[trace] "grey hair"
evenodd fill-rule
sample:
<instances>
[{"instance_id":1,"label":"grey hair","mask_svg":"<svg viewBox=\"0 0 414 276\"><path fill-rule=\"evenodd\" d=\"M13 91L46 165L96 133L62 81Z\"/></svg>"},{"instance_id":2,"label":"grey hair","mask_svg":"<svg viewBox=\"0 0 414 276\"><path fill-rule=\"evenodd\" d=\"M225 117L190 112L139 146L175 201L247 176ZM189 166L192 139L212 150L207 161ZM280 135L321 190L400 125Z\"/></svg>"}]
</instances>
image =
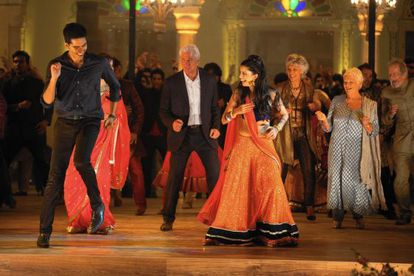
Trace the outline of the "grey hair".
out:
<instances>
[{"instance_id":1,"label":"grey hair","mask_svg":"<svg viewBox=\"0 0 414 276\"><path fill-rule=\"evenodd\" d=\"M353 68L347 69L343 75L344 78L348 76L354 79L358 84L362 85L364 78L362 72L358 68L354 67Z\"/></svg>"},{"instance_id":2,"label":"grey hair","mask_svg":"<svg viewBox=\"0 0 414 276\"><path fill-rule=\"evenodd\" d=\"M288 55L285 61L285 65L287 69L289 65L293 65L301 67L302 71L302 80L305 76L309 69L309 64L304 56L294 53Z\"/></svg>"},{"instance_id":3,"label":"grey hair","mask_svg":"<svg viewBox=\"0 0 414 276\"><path fill-rule=\"evenodd\" d=\"M408 70L406 65L402 59L398 58L393 58L388 64L388 68L392 66L397 65L399 68L401 75L406 76L408 76Z\"/></svg>"},{"instance_id":4,"label":"grey hair","mask_svg":"<svg viewBox=\"0 0 414 276\"><path fill-rule=\"evenodd\" d=\"M179 54L180 58L183 52L184 53L185 52L190 54L190 56L198 61L200 60L200 52L197 46L193 44L189 44L183 47L179 50Z\"/></svg>"}]
</instances>

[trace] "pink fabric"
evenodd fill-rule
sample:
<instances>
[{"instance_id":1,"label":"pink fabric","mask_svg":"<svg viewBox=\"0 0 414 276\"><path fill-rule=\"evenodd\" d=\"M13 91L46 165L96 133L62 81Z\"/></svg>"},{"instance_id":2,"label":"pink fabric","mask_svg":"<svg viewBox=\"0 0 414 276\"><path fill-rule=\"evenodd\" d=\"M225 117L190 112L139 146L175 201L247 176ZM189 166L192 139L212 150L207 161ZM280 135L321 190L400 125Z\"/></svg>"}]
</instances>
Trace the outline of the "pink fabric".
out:
<instances>
[{"instance_id":1,"label":"pink fabric","mask_svg":"<svg viewBox=\"0 0 414 276\"><path fill-rule=\"evenodd\" d=\"M122 188L127 177L130 153L130 135L125 107L122 100L117 103L116 114L116 118L112 128L105 128L103 119L101 122L100 131L93 151L91 155L91 161L96 173L98 185L102 200L105 206L105 213L104 222L101 229L114 228L115 220L109 208L110 202L110 187L118 189ZM68 230L75 230L71 232L84 232L90 224L92 212L87 194L86 187L75 167L73 161L73 153L72 155L66 175L64 187L64 193L65 203L69 219ZM111 104L105 93L101 98L103 110L105 114L109 114L110 105Z\"/></svg>"}]
</instances>

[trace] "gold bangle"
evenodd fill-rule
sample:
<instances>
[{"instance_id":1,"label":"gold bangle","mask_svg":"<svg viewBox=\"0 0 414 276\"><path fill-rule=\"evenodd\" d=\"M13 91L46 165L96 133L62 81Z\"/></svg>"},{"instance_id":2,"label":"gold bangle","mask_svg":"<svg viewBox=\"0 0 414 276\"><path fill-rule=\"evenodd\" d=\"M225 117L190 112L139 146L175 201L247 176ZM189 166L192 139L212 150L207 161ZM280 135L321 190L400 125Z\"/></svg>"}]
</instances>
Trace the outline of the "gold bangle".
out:
<instances>
[{"instance_id":1,"label":"gold bangle","mask_svg":"<svg viewBox=\"0 0 414 276\"><path fill-rule=\"evenodd\" d=\"M274 126L274 128L276 128L278 132L280 132L282 128L278 125Z\"/></svg>"}]
</instances>

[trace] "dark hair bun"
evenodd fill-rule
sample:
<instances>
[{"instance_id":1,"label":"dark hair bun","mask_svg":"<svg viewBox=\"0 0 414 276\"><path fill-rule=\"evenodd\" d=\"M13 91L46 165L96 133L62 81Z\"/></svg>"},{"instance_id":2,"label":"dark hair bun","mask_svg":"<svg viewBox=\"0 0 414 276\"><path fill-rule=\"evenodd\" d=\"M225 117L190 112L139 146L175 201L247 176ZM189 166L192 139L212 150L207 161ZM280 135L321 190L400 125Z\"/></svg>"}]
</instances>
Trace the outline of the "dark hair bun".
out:
<instances>
[{"instance_id":1,"label":"dark hair bun","mask_svg":"<svg viewBox=\"0 0 414 276\"><path fill-rule=\"evenodd\" d=\"M252 61L253 62L257 64L263 64L263 61L261 57L257 55L249 55L247 59Z\"/></svg>"}]
</instances>

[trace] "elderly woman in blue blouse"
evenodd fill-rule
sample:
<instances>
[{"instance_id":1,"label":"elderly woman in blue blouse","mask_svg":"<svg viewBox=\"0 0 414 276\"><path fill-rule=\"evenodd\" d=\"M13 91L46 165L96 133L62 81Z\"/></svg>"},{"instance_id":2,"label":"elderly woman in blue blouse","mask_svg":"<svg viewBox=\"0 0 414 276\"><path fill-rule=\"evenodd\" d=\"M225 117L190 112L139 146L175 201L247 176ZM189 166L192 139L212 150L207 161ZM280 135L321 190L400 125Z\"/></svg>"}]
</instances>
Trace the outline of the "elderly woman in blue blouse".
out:
<instances>
[{"instance_id":1,"label":"elderly woman in blue blouse","mask_svg":"<svg viewBox=\"0 0 414 276\"><path fill-rule=\"evenodd\" d=\"M336 96L332 102L327 117L321 112L316 112L317 117L326 132L332 132L329 148L328 159L328 208L333 210L334 228L341 228L345 210L349 210L356 222L356 227L360 229L365 228L363 216L371 213L378 208L386 208L380 177L380 154L378 133L379 129L376 102L362 96L359 91L362 86L363 78L362 72L356 68L350 68L344 74L344 87L347 94Z\"/></svg>"}]
</instances>

